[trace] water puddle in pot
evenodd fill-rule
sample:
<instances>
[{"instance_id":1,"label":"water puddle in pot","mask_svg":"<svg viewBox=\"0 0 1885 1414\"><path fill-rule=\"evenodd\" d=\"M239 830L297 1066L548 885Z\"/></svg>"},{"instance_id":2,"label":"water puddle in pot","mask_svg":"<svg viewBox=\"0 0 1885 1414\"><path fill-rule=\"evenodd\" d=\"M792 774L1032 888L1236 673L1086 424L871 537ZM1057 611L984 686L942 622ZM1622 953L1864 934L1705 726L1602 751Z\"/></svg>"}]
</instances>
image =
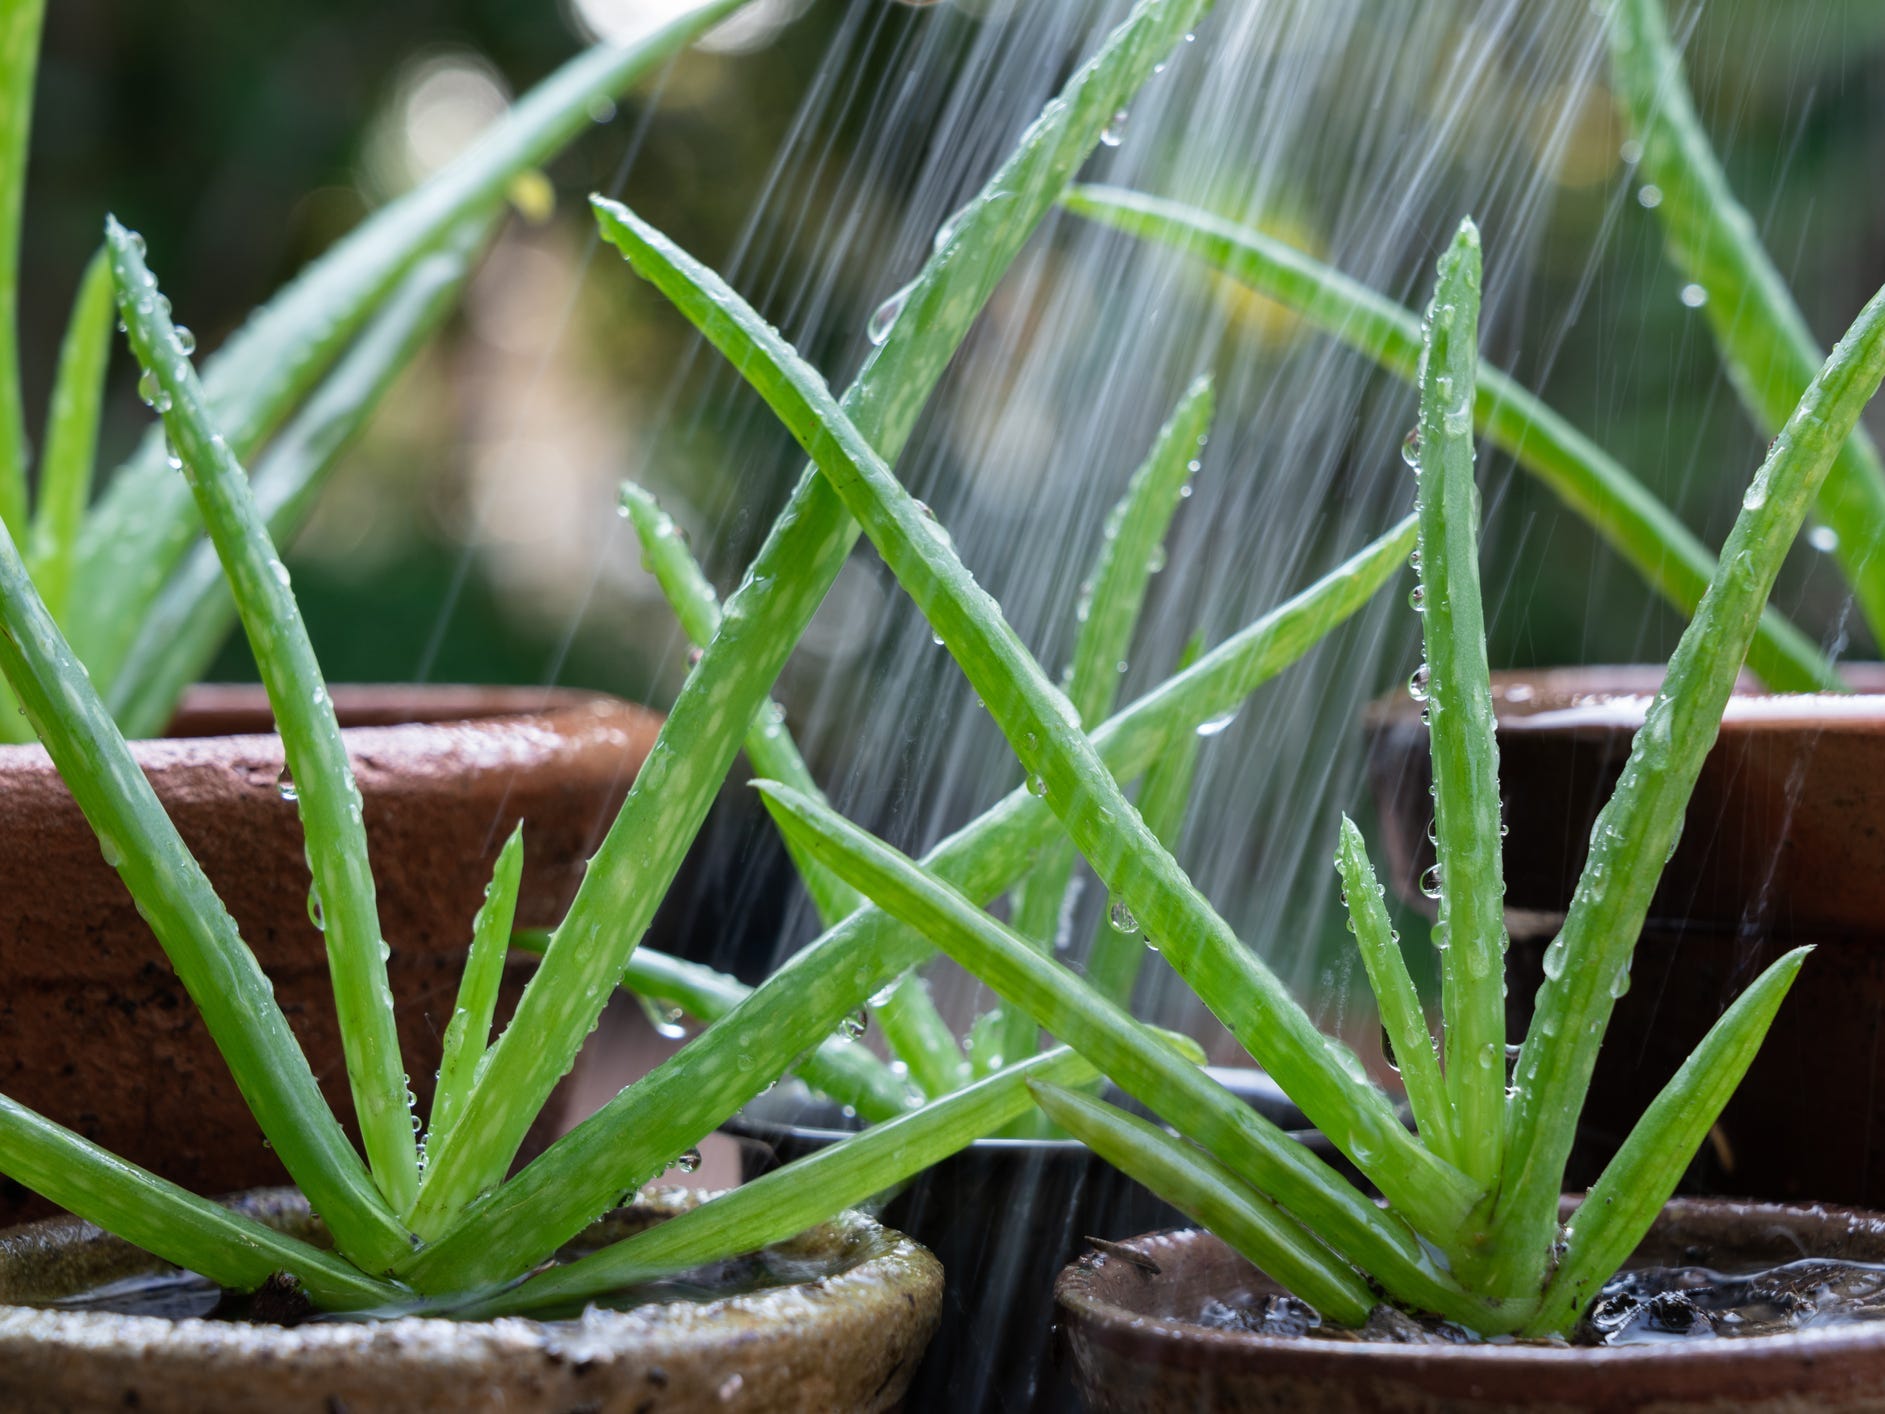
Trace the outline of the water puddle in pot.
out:
<instances>
[{"instance_id":1,"label":"water puddle in pot","mask_svg":"<svg viewBox=\"0 0 1885 1414\"><path fill-rule=\"evenodd\" d=\"M1699 1266L1654 1267L1622 1272L1608 1283L1568 1343L1591 1346L1622 1346L1771 1335L1885 1319L1885 1265L1809 1258L1749 1273L1730 1274ZM1266 1335L1411 1344L1479 1344L1483 1339L1451 1323L1419 1320L1389 1308L1379 1308L1359 1331L1324 1326L1312 1309L1288 1296L1241 1293L1229 1300L1208 1297L1195 1320L1206 1328Z\"/></svg>"}]
</instances>

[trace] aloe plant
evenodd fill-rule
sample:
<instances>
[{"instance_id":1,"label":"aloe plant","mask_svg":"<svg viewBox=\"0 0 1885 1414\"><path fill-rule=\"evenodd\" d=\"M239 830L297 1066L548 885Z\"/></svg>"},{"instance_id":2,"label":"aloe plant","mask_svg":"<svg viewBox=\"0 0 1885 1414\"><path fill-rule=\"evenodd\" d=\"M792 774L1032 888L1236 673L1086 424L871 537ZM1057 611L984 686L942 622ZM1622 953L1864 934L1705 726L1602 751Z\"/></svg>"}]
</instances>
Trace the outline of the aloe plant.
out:
<instances>
[{"instance_id":1,"label":"aloe plant","mask_svg":"<svg viewBox=\"0 0 1885 1414\"><path fill-rule=\"evenodd\" d=\"M283 736L316 888L310 906L326 935L351 1089L363 1122L364 1155L347 1143L251 953L137 768L111 705L148 711L151 696L85 664L75 644L85 593L70 598L65 621L46 604L12 527L0 522L0 668L199 1009L271 1144L335 1237L332 1254L268 1231L115 1158L59 1124L0 1099L0 1170L169 1260L243 1288L286 1270L324 1307L485 1314L543 1309L785 1236L1032 1112L1031 1080L1092 1089L1099 1069L1062 1046L971 1081L952 1071L929 1104L841 1036L843 1020L926 958L928 944L801 851L831 925L826 934L753 991L697 967L637 951L641 929L742 740L769 767L797 773L785 739L768 735L767 690L859 528L814 468L739 590L723 607L675 594L709 644L560 928L537 940L544 961L507 1027L491 1036L494 976L511 928L525 839L507 843L475 920L433 1110L416 1131L394 1029L367 846L339 728L274 537L359 414L351 389L377 389L459 278L489 208L477 196L493 168L541 147L569 84L491 159L364 245L312 282L346 305L339 323L371 321L352 348L308 347L283 366L232 366L222 381L199 374L137 235L113 222L73 330L71 397L82 405L97 371L98 282L105 280L161 429L164 500L186 498L221 571L212 581L193 560L153 619L184 629L214 612L236 617L259 664ZM900 441L988 295L1120 108L1209 6L1143 0L1052 103L927 263L906 311L861 376L849 402L888 445ZM604 1209L684 1158L725 1116L791 1069L858 1099L884 1124L767 1183L702 1206L698 1215L519 1284ZM1087 774L1139 776L1310 648L1390 579L1415 538L1409 520L1080 739ZM686 1047L507 1180L517 1143L619 981L719 1014ZM984 898L1018 885L1056 833L1054 803L1022 786L934 852L936 870ZM1196 1045L1130 1022L1131 1043L1149 1073L1201 1075ZM294 326L320 303L291 293L248 343L291 349ZM334 355L341 360L249 476L244 459ZM83 545L65 544L53 579L85 586ZM933 1023L915 990L903 1017L917 1041ZM579 62L587 84L624 70L618 57ZM1355 1214L1376 1244L1394 1240L1373 1212ZM1183 784L1165 781L1160 815L1175 815ZM1140 570L1157 535L1131 526ZM689 564L669 558L668 582L684 587ZM1130 616L1128 587L1108 614Z\"/></svg>"},{"instance_id":2,"label":"aloe plant","mask_svg":"<svg viewBox=\"0 0 1885 1414\"><path fill-rule=\"evenodd\" d=\"M1294 1152L1211 1081L1186 1070L1126 1013L939 871L909 858L790 784L762 782L767 804L789 841L972 972L1173 1125L1175 1137L1062 1085L1034 1086L1046 1113L1197 1218L1337 1323L1359 1321L1380 1294L1491 1334L1560 1332L1648 1227L1749 1062L1808 950L1780 958L1731 1006L1623 1145L1559 1255L1558 1196L1577 1112L1654 889L1784 557L1838 453L1885 374L1885 291L1870 302L1810 385L1758 471L1603 815L1507 1088L1498 780L1479 584L1474 440L1481 247L1469 220L1441 260L1415 372L1422 403L1415 459L1421 622L1428 664L1417 680L1433 732L1443 985L1443 1029L1436 1043L1415 1004L1359 833L1345 823L1338 858L1357 935L1399 1052L1414 1071L1419 1135L1381 1121L1381 1097L1236 941L1122 794L1072 703L1054 689L987 596L815 372L717 276L619 203L596 201L598 220L632 265L725 354L811 455L984 701L1041 797L1108 888L1191 986L1389 1201L1383 1214L1334 1173Z\"/></svg>"}]
</instances>

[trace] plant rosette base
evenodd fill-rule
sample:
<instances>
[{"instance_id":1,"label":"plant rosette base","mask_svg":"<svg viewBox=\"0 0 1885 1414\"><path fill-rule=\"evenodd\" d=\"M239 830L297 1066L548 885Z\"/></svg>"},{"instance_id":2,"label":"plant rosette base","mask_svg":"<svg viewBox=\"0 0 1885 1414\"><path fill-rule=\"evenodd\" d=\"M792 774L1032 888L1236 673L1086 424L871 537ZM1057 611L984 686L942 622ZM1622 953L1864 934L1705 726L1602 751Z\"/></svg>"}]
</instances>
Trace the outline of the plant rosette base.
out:
<instances>
[{"instance_id":1,"label":"plant rosette base","mask_svg":"<svg viewBox=\"0 0 1885 1414\"><path fill-rule=\"evenodd\" d=\"M48 1308L46 1304L109 1284L176 1270L75 1218L50 1219L0 1233L0 1405L37 1409L132 1409L200 1414L255 1410L403 1414L455 1411L644 1411L648 1414L749 1410L780 1414L878 1411L895 1407L936 1324L943 1284L939 1262L918 1244L856 1213L847 1213L774 1249L821 1275L710 1300L671 1300L620 1311L591 1310L568 1322L504 1318L481 1323L422 1318L274 1325ZM618 1239L693 1207L708 1195L663 1189L601 1219L588 1237ZM277 1189L239 1195L230 1206L297 1236L318 1237L319 1228L297 1193Z\"/></svg>"},{"instance_id":2,"label":"plant rosette base","mask_svg":"<svg viewBox=\"0 0 1885 1414\"><path fill-rule=\"evenodd\" d=\"M1885 665L1847 666L1855 694L1764 695L1747 679L1731 702L1637 946L1630 986L1611 1018L1565 1182L1573 1188L1589 1184L1659 1090L1748 980L1795 945L1817 945L1691 1176L1708 1191L1773 1201L1821 1200L1885 1208L1885 1095L1876 1030L1885 1008L1885 878L1875 861L1885 830ZM1523 1035L1544 961L1586 856L1592 823L1615 782L1662 671L1654 666L1495 673L1493 682L1504 802L1510 1034ZM1374 704L1368 718L1370 777L1380 809L1387 877L1402 899L1432 915L1417 882L1431 863L1428 741L1416 703L1401 692Z\"/></svg>"},{"instance_id":3,"label":"plant rosette base","mask_svg":"<svg viewBox=\"0 0 1885 1414\"><path fill-rule=\"evenodd\" d=\"M1696 1338L1601 1348L1531 1344L1409 1344L1270 1335L1208 1327L1196 1319L1211 1298L1240 1302L1281 1292L1243 1258L1209 1234L1187 1230L1142 1236L1065 1269L1056 1285L1066 1355L1094 1414L1236 1414L1244 1410L1313 1409L1327 1414L1540 1411L1562 1414L1628 1409L1737 1411L1770 1414L1885 1410L1885 1322L1859 1322L1787 1334L1728 1339ZM1885 1214L1681 1198L1669 1204L1629 1265L1699 1265L1726 1272L1758 1270L1811 1255L1874 1263L1885 1260Z\"/></svg>"},{"instance_id":4,"label":"plant rosette base","mask_svg":"<svg viewBox=\"0 0 1885 1414\"><path fill-rule=\"evenodd\" d=\"M0 1091L195 1192L227 1192L285 1181L198 1014L40 746L0 746L0 972L8 981L0 1018ZM363 799L402 1047L420 1104L428 1104L470 931L497 851L520 818L527 836L518 925L541 928L559 921L603 826L632 782L660 723L652 712L614 699L582 693L480 688L339 687L333 694ZM295 802L284 794L282 747L259 687L195 688L165 739L133 743L133 753L254 950L333 1105L352 1122L324 941L310 916L309 877ZM54 1211L13 1184L0 1184L0 1223ZM508 976L498 1015L507 1016L533 964L519 956ZM546 1141L559 1116L546 1110Z\"/></svg>"}]
</instances>

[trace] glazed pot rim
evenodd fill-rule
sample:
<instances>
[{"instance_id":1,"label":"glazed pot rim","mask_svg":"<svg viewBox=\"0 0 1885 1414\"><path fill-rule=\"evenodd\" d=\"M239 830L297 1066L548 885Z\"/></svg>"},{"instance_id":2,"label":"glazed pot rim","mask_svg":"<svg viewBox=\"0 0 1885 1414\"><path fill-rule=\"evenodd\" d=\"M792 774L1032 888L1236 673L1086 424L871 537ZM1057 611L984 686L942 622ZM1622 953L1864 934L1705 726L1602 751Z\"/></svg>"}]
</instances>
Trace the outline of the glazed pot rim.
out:
<instances>
[{"instance_id":1,"label":"glazed pot rim","mask_svg":"<svg viewBox=\"0 0 1885 1414\"><path fill-rule=\"evenodd\" d=\"M1494 710L1501 732L1635 733L1664 678L1663 665L1603 665L1498 671L1492 674ZM1858 689L1851 692L1772 693L1744 675L1723 713L1722 732L1728 734L1782 730L1875 734L1885 727L1885 664L1860 663L1843 668ZM1369 704L1364 717L1373 728L1412 724L1422 709L1406 692L1393 692Z\"/></svg>"},{"instance_id":2,"label":"glazed pot rim","mask_svg":"<svg viewBox=\"0 0 1885 1414\"><path fill-rule=\"evenodd\" d=\"M470 1321L419 1315L303 1323L296 1326L76 1310L0 1301L0 1352L16 1339L78 1348L160 1346L171 1354L200 1352L204 1358L257 1355L266 1360L317 1352L325 1357L398 1352L426 1363L453 1362L526 1347L559 1351L572 1360L629 1344L660 1342L664 1348L708 1347L753 1327L794 1320L816 1324L821 1313L838 1320L848 1308L892 1298L922 1285L939 1264L921 1244L855 1210L848 1210L805 1233L825 1252L859 1246L861 1259L829 1275L698 1302L682 1299L618 1310L592 1309L565 1321L512 1316ZM61 1216L0 1233L0 1246L22 1250L23 1261L64 1241L121 1242L81 1219ZM718 1195L716 1190L663 1188L645 1191L619 1212L683 1213ZM294 1189L262 1189L221 1200L232 1206L253 1206L257 1217L307 1211ZM153 1269L172 1270L170 1264L150 1258Z\"/></svg>"},{"instance_id":3,"label":"glazed pot rim","mask_svg":"<svg viewBox=\"0 0 1885 1414\"><path fill-rule=\"evenodd\" d=\"M1751 1360L1791 1350L1809 1359L1849 1351L1877 1351L1885 1347L1885 1320L1843 1324L1768 1335L1610 1346L1565 1346L1488 1342L1473 1344L1412 1344L1383 1341L1334 1341L1213 1329L1182 1318L1139 1314L1094 1292L1095 1272L1116 1258L1093 1251L1063 1269L1055 1284L1055 1298L1064 1322L1089 1326L1097 1339L1127 1358L1185 1357L1167 1363L1193 1368L1291 1367L1305 1373L1333 1373L1358 1361L1373 1366L1463 1369L1518 1362L1544 1372L1565 1367L1624 1369L1642 1366L1662 1367L1676 1360L1714 1364ZM1750 1203L1737 1200L1675 1199L1665 1206L1665 1213L1733 1209L1773 1221L1789 1218L1835 1223L1844 1217L1878 1224L1881 1215L1835 1205ZM1220 1240L1197 1229L1171 1229L1112 1245L1142 1251L1156 1244Z\"/></svg>"}]
</instances>

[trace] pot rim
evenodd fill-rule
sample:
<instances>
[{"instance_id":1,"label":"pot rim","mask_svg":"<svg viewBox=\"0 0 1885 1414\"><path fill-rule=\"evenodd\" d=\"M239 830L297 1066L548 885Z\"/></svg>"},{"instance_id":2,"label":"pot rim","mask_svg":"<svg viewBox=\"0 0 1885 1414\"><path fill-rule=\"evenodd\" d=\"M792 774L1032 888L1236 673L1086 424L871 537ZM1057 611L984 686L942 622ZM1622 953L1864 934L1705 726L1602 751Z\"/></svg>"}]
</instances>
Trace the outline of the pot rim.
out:
<instances>
[{"instance_id":1,"label":"pot rim","mask_svg":"<svg viewBox=\"0 0 1885 1414\"><path fill-rule=\"evenodd\" d=\"M1500 731L1563 732L1598 735L1635 733L1664 678L1663 666L1633 664L1502 670L1491 674L1495 715ZM1885 728L1885 663L1858 663L1842 669L1857 688L1852 692L1771 693L1744 674L1726 708L1721 723L1723 735L1785 730L1875 735ZM1402 691L1376 698L1365 710L1365 723L1374 730L1415 724L1421 706Z\"/></svg>"},{"instance_id":2,"label":"pot rim","mask_svg":"<svg viewBox=\"0 0 1885 1414\"><path fill-rule=\"evenodd\" d=\"M90 1311L0 1301L0 1353L17 1342L87 1351L161 1346L168 1357L253 1361L259 1364L299 1356L339 1359L400 1353L426 1364L455 1363L531 1348L561 1353L571 1359L659 1341L663 1349L707 1348L759 1325L840 1323L854 1306L915 1299L909 1294L929 1283L940 1292L940 1265L925 1247L854 1209L810 1229L826 1250L870 1243L862 1259L830 1275L699 1302L681 1299L618 1310L587 1310L578 1318L552 1322L518 1315L470 1321L423 1315L305 1323L296 1326ZM136 1249L87 1222L68 1216L31 1223L0 1233L0 1262L17 1253L22 1262L70 1243L99 1243ZM221 1201L276 1226L307 1211L296 1189L256 1189ZM645 1191L621 1211L679 1215L718 1195L716 1190L664 1188ZM153 1256L150 1269L175 1270Z\"/></svg>"},{"instance_id":3,"label":"pot rim","mask_svg":"<svg viewBox=\"0 0 1885 1414\"><path fill-rule=\"evenodd\" d=\"M1068 1326L1084 1326L1121 1357L1187 1368L1288 1369L1307 1375L1334 1374L1359 1362L1372 1369L1471 1370L1477 1367L1519 1364L1544 1372L1569 1368L1625 1371L1641 1367L1665 1368L1673 1361L1720 1365L1791 1351L1808 1360L1848 1352L1885 1350L1885 1321L1862 1322L1769 1335L1618 1346L1561 1346L1503 1343L1407 1345L1383 1341L1342 1342L1211 1329L1183 1319L1139 1314L1098 1294L1095 1275L1110 1259L1095 1251L1064 1268L1055 1283L1056 1304ZM1664 1215L1735 1211L1770 1223L1792 1218L1821 1223L1858 1222L1879 1226L1880 1214L1823 1204L1790 1205L1678 1198L1665 1205ZM1155 1257L1159 1245L1221 1240L1194 1228L1146 1234L1114 1245Z\"/></svg>"}]
</instances>

